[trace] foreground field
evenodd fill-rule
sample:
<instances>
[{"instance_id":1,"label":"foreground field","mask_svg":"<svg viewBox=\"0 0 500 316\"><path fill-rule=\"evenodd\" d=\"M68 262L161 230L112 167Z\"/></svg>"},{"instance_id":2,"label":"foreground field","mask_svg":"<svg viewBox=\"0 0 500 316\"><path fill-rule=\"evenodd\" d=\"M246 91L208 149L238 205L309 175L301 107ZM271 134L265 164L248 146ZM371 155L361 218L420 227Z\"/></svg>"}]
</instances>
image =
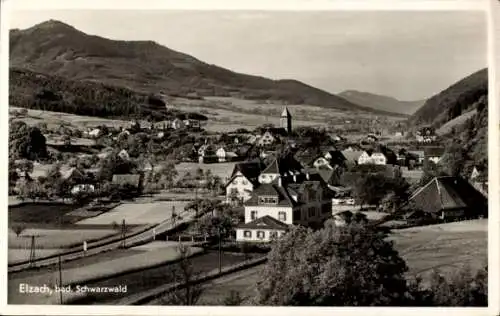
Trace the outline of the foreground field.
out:
<instances>
[{"instance_id":1,"label":"foreground field","mask_svg":"<svg viewBox=\"0 0 500 316\"><path fill-rule=\"evenodd\" d=\"M111 225L115 223L120 225L124 219L127 224L133 225L158 224L172 217L172 211L174 207L177 214L184 212L184 208L187 202L181 201L159 201L161 202L147 203L128 203L122 204L103 214L77 222L76 224L84 225L89 224L103 224Z\"/></svg>"},{"instance_id":2,"label":"foreground field","mask_svg":"<svg viewBox=\"0 0 500 316\"><path fill-rule=\"evenodd\" d=\"M177 248L169 244L167 247L154 247L150 249L142 248L136 249L132 248L135 254L126 257L122 256L116 259L107 260L69 269L64 269L62 273L63 284L77 284L84 285L87 281L129 271L153 266L178 259L179 255ZM43 274L20 278L15 278L9 279L8 287L9 289L9 304L29 303L34 304L49 304L53 301L45 295L38 295L34 294L29 296L19 293L19 284L26 283L33 285L41 285L46 284L50 286L57 284L58 276L58 271ZM199 248L190 248L191 255L203 251Z\"/></svg>"},{"instance_id":3,"label":"foreground field","mask_svg":"<svg viewBox=\"0 0 500 316\"><path fill-rule=\"evenodd\" d=\"M415 275L419 275L425 278L435 269L439 269L443 273L449 273L466 265L471 267L473 271L483 267L487 262L487 220L475 220L444 224L434 225L396 230L391 235L390 239L394 241L395 248L399 251L400 255L406 260L410 270L408 274Z\"/></svg>"},{"instance_id":4,"label":"foreground field","mask_svg":"<svg viewBox=\"0 0 500 316\"><path fill-rule=\"evenodd\" d=\"M85 241L89 242L113 235L118 233L118 231L110 229L32 229L24 230L18 238L14 232L9 231L8 237L9 243L9 248L18 249L29 249L31 244L31 236L35 236L35 243L36 249L42 249L65 248L81 244Z\"/></svg>"},{"instance_id":5,"label":"foreground field","mask_svg":"<svg viewBox=\"0 0 500 316\"><path fill-rule=\"evenodd\" d=\"M8 215L9 224L18 223L22 223L29 227L31 223L36 224L50 224L63 223L65 220L65 214L66 214L78 208L78 207L70 204L60 203L23 203L9 206Z\"/></svg>"}]
</instances>

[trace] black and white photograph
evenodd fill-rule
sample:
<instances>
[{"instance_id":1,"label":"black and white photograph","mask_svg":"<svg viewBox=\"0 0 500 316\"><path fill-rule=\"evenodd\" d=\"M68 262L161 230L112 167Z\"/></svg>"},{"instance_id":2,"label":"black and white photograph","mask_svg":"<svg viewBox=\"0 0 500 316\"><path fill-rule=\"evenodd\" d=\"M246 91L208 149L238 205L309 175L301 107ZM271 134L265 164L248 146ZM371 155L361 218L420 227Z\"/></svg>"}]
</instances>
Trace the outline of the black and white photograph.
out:
<instances>
[{"instance_id":1,"label":"black and white photograph","mask_svg":"<svg viewBox=\"0 0 500 316\"><path fill-rule=\"evenodd\" d=\"M469 307L488 307L488 12L482 10L239 10L117 9L12 9L8 18L8 209L6 213L7 305L174 306Z\"/></svg>"}]
</instances>

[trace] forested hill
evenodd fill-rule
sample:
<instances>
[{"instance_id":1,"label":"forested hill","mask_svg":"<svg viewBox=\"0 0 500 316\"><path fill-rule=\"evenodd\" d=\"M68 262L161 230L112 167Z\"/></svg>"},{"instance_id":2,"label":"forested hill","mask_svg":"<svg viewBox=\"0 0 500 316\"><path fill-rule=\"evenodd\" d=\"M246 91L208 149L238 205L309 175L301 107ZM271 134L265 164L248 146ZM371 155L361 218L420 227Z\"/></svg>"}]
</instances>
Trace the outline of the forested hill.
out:
<instances>
[{"instance_id":1,"label":"forested hill","mask_svg":"<svg viewBox=\"0 0 500 316\"><path fill-rule=\"evenodd\" d=\"M62 22L50 20L24 30L15 29L10 31L10 66L29 69L37 72L57 75L73 80L82 80L99 82L128 88L135 91L181 95L218 96L230 96L246 99L285 101L289 103L313 105L347 111L359 111L388 115L389 113L354 104L338 96L294 80L273 80L262 77L243 74L205 63L193 57L160 45L152 41L119 41L86 34Z\"/></svg>"},{"instance_id":2,"label":"forested hill","mask_svg":"<svg viewBox=\"0 0 500 316\"><path fill-rule=\"evenodd\" d=\"M11 68L9 72L9 105L14 106L82 115L124 119L129 120L135 118L162 120L179 116L186 116L202 120L207 120L205 116L195 113L186 113L173 109L167 109L164 102L158 97L120 87L112 86L96 82L68 80L62 77L38 73L23 69Z\"/></svg>"},{"instance_id":3,"label":"forested hill","mask_svg":"<svg viewBox=\"0 0 500 316\"><path fill-rule=\"evenodd\" d=\"M476 107L478 102L482 96L487 96L488 86L488 76L486 68L472 74L452 85L446 89L428 99L423 106L419 109L410 117L409 122L411 126L430 125L438 128L447 122Z\"/></svg>"}]
</instances>

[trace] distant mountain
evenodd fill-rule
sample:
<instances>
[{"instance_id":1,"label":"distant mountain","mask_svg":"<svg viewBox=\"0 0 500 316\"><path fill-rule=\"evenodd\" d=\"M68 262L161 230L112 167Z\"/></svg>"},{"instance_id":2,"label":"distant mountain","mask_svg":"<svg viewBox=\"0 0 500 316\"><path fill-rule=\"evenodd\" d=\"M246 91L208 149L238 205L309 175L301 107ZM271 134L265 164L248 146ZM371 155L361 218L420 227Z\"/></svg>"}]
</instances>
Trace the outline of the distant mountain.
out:
<instances>
[{"instance_id":1,"label":"distant mountain","mask_svg":"<svg viewBox=\"0 0 500 316\"><path fill-rule=\"evenodd\" d=\"M416 126L423 125L430 125L438 128L445 124L449 121L476 107L481 98L487 97L488 87L488 74L486 68L474 73L461 80L439 93L428 99L423 106L412 115L409 120L410 125Z\"/></svg>"},{"instance_id":2,"label":"distant mountain","mask_svg":"<svg viewBox=\"0 0 500 316\"><path fill-rule=\"evenodd\" d=\"M413 114L414 112L424 104L425 100L411 101L401 101L395 98L387 96L353 90L347 90L337 94L339 96L355 104L379 110L409 115Z\"/></svg>"},{"instance_id":3,"label":"distant mountain","mask_svg":"<svg viewBox=\"0 0 500 316\"><path fill-rule=\"evenodd\" d=\"M97 36L89 35L59 21L50 20L24 30L15 29L10 31L10 66L27 69L42 73L57 75L73 80L95 81L128 88L139 92L184 95L215 96L231 96L239 98L261 100L278 100L296 104L307 104L347 111L358 111L382 114L390 114L385 111L375 110L365 106L355 104L335 95L294 80L273 80L262 77L241 74L213 65L205 63L191 56L175 51L151 41L126 41L112 40Z\"/></svg>"}]
</instances>

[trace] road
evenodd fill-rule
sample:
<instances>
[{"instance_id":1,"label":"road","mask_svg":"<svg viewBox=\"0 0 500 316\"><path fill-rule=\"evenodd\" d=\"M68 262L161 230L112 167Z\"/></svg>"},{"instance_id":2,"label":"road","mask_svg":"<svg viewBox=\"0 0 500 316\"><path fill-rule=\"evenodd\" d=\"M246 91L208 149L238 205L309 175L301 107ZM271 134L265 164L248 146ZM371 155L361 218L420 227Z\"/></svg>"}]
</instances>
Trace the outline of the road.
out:
<instances>
[{"instance_id":1,"label":"road","mask_svg":"<svg viewBox=\"0 0 500 316\"><path fill-rule=\"evenodd\" d=\"M182 219L173 222L169 219L155 226L150 227L144 230L130 234L125 239L125 246L130 247L142 244L152 240L153 238L153 229L156 235L162 234L170 230L183 223L191 221L194 217L194 212L190 211L184 211L180 213ZM85 256L89 256L122 247L123 240L118 236L115 236L108 238L88 244L86 253L80 248L61 254L61 261L66 261L78 259ZM9 273L13 272L20 271L34 267L40 267L58 264L58 255L53 257L41 258L35 261L33 265L29 263L10 264L8 271Z\"/></svg>"}]
</instances>

